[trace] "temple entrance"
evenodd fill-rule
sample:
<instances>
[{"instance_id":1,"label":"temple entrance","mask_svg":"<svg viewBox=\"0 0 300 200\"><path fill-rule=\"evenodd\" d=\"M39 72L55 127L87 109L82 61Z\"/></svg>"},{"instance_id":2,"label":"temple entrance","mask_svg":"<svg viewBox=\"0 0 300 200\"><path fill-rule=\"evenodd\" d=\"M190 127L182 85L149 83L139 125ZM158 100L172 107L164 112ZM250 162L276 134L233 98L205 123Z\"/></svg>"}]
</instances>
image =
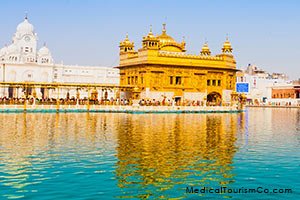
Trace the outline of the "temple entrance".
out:
<instances>
[{"instance_id":1,"label":"temple entrance","mask_svg":"<svg viewBox=\"0 0 300 200\"><path fill-rule=\"evenodd\" d=\"M176 105L179 106L181 103L181 97L180 96L176 96L174 100L175 100Z\"/></svg>"},{"instance_id":2,"label":"temple entrance","mask_svg":"<svg viewBox=\"0 0 300 200\"><path fill-rule=\"evenodd\" d=\"M208 94L207 97L207 101L208 105L212 105L216 106L221 104L222 98L220 94L216 92L212 92Z\"/></svg>"}]
</instances>

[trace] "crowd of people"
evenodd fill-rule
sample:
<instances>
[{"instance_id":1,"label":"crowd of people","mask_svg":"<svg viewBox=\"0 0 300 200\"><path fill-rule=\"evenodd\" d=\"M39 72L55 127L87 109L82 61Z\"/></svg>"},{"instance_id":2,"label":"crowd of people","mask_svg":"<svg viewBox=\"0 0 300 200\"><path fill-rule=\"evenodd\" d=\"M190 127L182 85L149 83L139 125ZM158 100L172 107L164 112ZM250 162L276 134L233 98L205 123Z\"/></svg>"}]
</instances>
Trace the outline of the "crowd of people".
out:
<instances>
[{"instance_id":1,"label":"crowd of people","mask_svg":"<svg viewBox=\"0 0 300 200\"><path fill-rule=\"evenodd\" d=\"M20 105L24 104L33 105L31 104L40 105L58 105L56 104L65 105L88 105L86 104L95 105L120 105L124 106L133 105L134 101L131 99L121 99L117 98L117 99L112 98L108 99L89 99L85 97L78 99L74 97L68 98L60 98L57 102L57 98L35 98L31 97L27 98L12 98L4 97L0 99L0 104L11 105ZM155 99L142 99L136 101L139 106L205 106L203 105L210 106L217 106L226 105L219 102L220 103L213 102L197 101L187 100L182 101L173 99L166 99L166 98L160 101Z\"/></svg>"}]
</instances>

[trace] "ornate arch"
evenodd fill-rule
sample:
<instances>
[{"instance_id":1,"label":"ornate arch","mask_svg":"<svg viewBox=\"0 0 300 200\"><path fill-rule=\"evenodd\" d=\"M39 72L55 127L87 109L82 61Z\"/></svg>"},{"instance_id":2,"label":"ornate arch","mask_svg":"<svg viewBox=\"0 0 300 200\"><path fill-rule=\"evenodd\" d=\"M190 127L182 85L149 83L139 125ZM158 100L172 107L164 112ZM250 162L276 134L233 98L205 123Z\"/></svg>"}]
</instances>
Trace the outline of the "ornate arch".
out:
<instances>
[{"instance_id":1,"label":"ornate arch","mask_svg":"<svg viewBox=\"0 0 300 200\"><path fill-rule=\"evenodd\" d=\"M49 82L49 74L47 72L43 72L41 75L41 81L44 82Z\"/></svg>"},{"instance_id":2,"label":"ornate arch","mask_svg":"<svg viewBox=\"0 0 300 200\"><path fill-rule=\"evenodd\" d=\"M8 75L8 81L13 82L17 81L16 80L16 72L13 70L11 70Z\"/></svg>"}]
</instances>

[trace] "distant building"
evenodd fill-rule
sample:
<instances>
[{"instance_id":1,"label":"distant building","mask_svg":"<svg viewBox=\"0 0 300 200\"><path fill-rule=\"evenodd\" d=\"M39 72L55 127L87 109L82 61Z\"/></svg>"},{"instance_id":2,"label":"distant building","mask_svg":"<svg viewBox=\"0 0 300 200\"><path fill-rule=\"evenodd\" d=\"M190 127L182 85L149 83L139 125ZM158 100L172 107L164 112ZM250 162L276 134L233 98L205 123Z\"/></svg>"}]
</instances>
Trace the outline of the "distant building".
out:
<instances>
[{"instance_id":1,"label":"distant building","mask_svg":"<svg viewBox=\"0 0 300 200\"><path fill-rule=\"evenodd\" d=\"M275 99L290 99L300 99L300 85L285 85L281 86L273 86L272 89L272 98Z\"/></svg>"},{"instance_id":2,"label":"distant building","mask_svg":"<svg viewBox=\"0 0 300 200\"><path fill-rule=\"evenodd\" d=\"M80 66L56 64L53 59L51 53L45 43L39 50L37 49L38 37L34 30L33 25L29 23L28 18L25 17L24 21L18 25L11 44L0 49L0 82L41 82L50 83L54 82L63 83L98 83L119 85L119 70L110 67L88 66ZM14 88L2 88L0 91L0 96L13 97L21 97L24 92L22 89ZM41 90L37 89L36 91L37 97L41 97L45 98L50 96L54 91L46 91L42 89ZM75 96L76 90L67 91L72 95ZM87 96L87 91L82 91L83 96ZM66 91L61 91L61 95L65 95ZM34 91L30 90L30 96Z\"/></svg>"},{"instance_id":3,"label":"distant building","mask_svg":"<svg viewBox=\"0 0 300 200\"><path fill-rule=\"evenodd\" d=\"M221 54L217 55L212 55L207 43L205 43L198 55L194 55L186 54L185 41L179 42L175 41L171 36L167 34L165 23L161 34L157 36L153 34L151 29L147 36L143 37L142 46L138 51L134 50L134 43L129 40L127 36L120 44L120 65L116 68L120 68L120 84L133 86L135 88L133 95L135 99L154 99L162 101L166 98L181 102L186 101L196 101L216 103L221 102L225 103L231 101L231 93L235 91L236 73L236 62L232 53L231 43L227 39L223 46Z\"/></svg>"},{"instance_id":4,"label":"distant building","mask_svg":"<svg viewBox=\"0 0 300 200\"><path fill-rule=\"evenodd\" d=\"M259 104L265 102L266 102L272 98L272 89L271 87L276 85L279 84L283 84L287 81L288 77L284 74L280 73L276 73L270 74L254 65L249 64L246 70L238 72L237 73L237 88L239 87L238 86L243 84L247 84L248 89L247 92L237 90L237 92L245 93L247 97L249 103L255 104Z\"/></svg>"},{"instance_id":5,"label":"distant building","mask_svg":"<svg viewBox=\"0 0 300 200\"><path fill-rule=\"evenodd\" d=\"M281 105L288 106L300 106L300 83L296 81L295 82L285 83L287 84L282 84L274 86L271 87L272 91L272 97L269 101L269 104L274 105L278 105L283 106Z\"/></svg>"}]
</instances>

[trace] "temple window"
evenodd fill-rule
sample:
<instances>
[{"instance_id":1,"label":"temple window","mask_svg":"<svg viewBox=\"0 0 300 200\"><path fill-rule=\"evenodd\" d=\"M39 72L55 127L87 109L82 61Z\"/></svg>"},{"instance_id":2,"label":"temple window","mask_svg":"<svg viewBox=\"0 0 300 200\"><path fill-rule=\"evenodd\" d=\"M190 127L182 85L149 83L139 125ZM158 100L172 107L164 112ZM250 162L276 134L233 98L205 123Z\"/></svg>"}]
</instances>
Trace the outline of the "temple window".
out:
<instances>
[{"instance_id":1,"label":"temple window","mask_svg":"<svg viewBox=\"0 0 300 200\"><path fill-rule=\"evenodd\" d=\"M218 86L221 86L221 80L218 80Z\"/></svg>"},{"instance_id":2,"label":"temple window","mask_svg":"<svg viewBox=\"0 0 300 200\"><path fill-rule=\"evenodd\" d=\"M207 86L210 86L210 80L207 80Z\"/></svg>"},{"instance_id":3,"label":"temple window","mask_svg":"<svg viewBox=\"0 0 300 200\"><path fill-rule=\"evenodd\" d=\"M174 84L173 83L173 78L174 77L170 76L170 85Z\"/></svg>"},{"instance_id":4,"label":"temple window","mask_svg":"<svg viewBox=\"0 0 300 200\"><path fill-rule=\"evenodd\" d=\"M215 86L216 86L216 80L212 80L212 85Z\"/></svg>"},{"instance_id":5,"label":"temple window","mask_svg":"<svg viewBox=\"0 0 300 200\"><path fill-rule=\"evenodd\" d=\"M130 83L130 77L128 77L128 86Z\"/></svg>"},{"instance_id":6,"label":"temple window","mask_svg":"<svg viewBox=\"0 0 300 200\"><path fill-rule=\"evenodd\" d=\"M181 85L181 77L176 77L175 82L176 85Z\"/></svg>"}]
</instances>

